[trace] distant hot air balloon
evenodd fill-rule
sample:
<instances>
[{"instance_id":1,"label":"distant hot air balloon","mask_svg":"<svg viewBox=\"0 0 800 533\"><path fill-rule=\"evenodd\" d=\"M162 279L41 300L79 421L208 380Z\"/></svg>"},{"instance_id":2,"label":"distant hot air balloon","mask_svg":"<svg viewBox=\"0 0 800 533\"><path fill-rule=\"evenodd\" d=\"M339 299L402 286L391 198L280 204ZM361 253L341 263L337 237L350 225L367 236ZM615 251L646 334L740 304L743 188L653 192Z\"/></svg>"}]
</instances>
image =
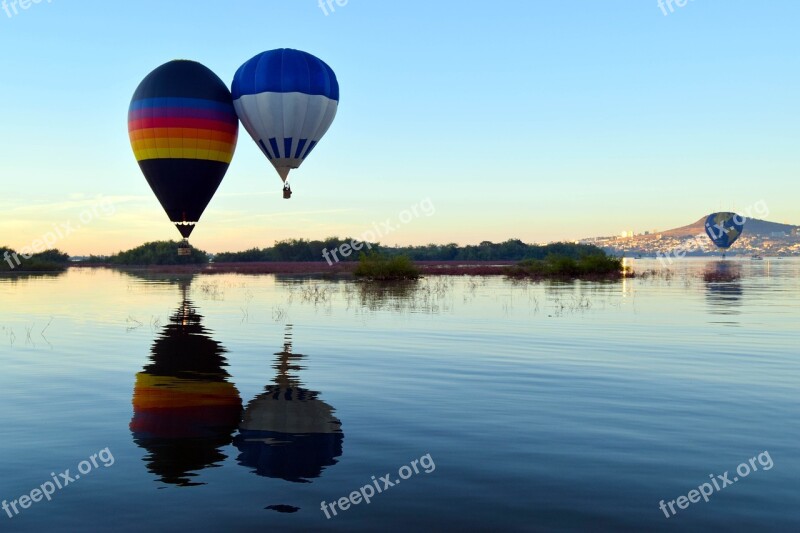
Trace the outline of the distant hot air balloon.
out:
<instances>
[{"instance_id":1,"label":"distant hot air balloon","mask_svg":"<svg viewBox=\"0 0 800 533\"><path fill-rule=\"evenodd\" d=\"M714 244L718 247L727 251L741 235L744 228L745 218L735 213L729 212L720 212L709 215L706 220L705 227L706 233Z\"/></svg>"},{"instance_id":2,"label":"distant hot air balloon","mask_svg":"<svg viewBox=\"0 0 800 533\"><path fill-rule=\"evenodd\" d=\"M193 61L175 60L158 67L143 80L135 92L130 105L128 122L131 145L142 172L170 219L177 227L184 239L188 238L220 184L230 164L236 145L238 133L238 121L230 93L223 81L204 65Z\"/></svg>"},{"instance_id":3,"label":"distant hot air balloon","mask_svg":"<svg viewBox=\"0 0 800 533\"><path fill-rule=\"evenodd\" d=\"M243 64L235 74L232 85L232 93L236 111L244 127L276 169L285 184L290 170L298 168L315 147L332 124L337 111L339 99L339 86L335 73L325 62L306 52L290 49L279 49L261 53ZM284 187L284 197L289 199L291 192L287 183Z\"/></svg>"}]
</instances>

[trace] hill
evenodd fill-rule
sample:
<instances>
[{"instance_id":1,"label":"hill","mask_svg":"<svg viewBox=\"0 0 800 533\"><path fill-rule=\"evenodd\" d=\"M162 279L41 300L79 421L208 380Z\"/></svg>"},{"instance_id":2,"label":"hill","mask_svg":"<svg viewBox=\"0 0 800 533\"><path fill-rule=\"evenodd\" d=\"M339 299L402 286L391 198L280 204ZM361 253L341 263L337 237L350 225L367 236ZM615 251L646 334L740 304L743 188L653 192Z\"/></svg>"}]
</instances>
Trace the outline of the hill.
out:
<instances>
[{"instance_id":1,"label":"hill","mask_svg":"<svg viewBox=\"0 0 800 533\"><path fill-rule=\"evenodd\" d=\"M705 216L691 224L668 230L632 236L590 238L581 242L597 245L611 253L629 256L670 254L676 250L686 250L686 255L699 256L711 254L720 254L719 250L712 246L705 232ZM800 226L750 218L745 221L745 227L741 237L730 249L728 253L732 255L762 255L779 256L800 255Z\"/></svg>"},{"instance_id":2,"label":"hill","mask_svg":"<svg viewBox=\"0 0 800 533\"><path fill-rule=\"evenodd\" d=\"M754 218L750 218L745 221L744 233L746 234L766 236L783 233L789 235L795 231L800 230L800 226L771 222ZM703 217L692 224L664 231L658 232L661 235L667 237L690 237L705 233L705 223L706 217Z\"/></svg>"}]
</instances>

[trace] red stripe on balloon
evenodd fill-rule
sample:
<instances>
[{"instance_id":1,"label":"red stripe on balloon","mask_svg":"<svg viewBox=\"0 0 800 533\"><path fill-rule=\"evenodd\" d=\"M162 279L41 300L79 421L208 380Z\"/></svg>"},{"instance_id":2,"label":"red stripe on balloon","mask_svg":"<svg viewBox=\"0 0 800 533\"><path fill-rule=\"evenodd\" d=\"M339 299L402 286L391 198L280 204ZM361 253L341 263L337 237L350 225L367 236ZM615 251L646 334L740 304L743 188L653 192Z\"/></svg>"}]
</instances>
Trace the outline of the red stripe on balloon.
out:
<instances>
[{"instance_id":1,"label":"red stripe on balloon","mask_svg":"<svg viewBox=\"0 0 800 533\"><path fill-rule=\"evenodd\" d=\"M145 118L129 121L129 131L134 131L139 129L160 128L192 128L223 131L230 133L236 133L239 125L213 120L192 118L174 117L165 117L163 118Z\"/></svg>"}]
</instances>

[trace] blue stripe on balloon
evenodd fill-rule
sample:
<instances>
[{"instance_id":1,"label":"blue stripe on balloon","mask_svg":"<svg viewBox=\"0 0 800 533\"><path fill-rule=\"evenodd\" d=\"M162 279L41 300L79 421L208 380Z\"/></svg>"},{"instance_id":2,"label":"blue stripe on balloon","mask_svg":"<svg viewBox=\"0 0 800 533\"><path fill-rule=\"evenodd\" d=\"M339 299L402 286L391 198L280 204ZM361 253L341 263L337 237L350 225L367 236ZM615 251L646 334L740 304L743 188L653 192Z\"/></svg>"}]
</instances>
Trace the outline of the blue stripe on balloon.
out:
<instances>
[{"instance_id":1,"label":"blue stripe on balloon","mask_svg":"<svg viewBox=\"0 0 800 533\"><path fill-rule=\"evenodd\" d=\"M292 138L288 138L284 139L284 157L288 158L291 157L291 148L293 140Z\"/></svg>"},{"instance_id":2,"label":"blue stripe on balloon","mask_svg":"<svg viewBox=\"0 0 800 533\"><path fill-rule=\"evenodd\" d=\"M311 152L315 147L317 145L317 141L312 141L309 145L309 147L305 154L303 155L303 159L305 159Z\"/></svg>"},{"instance_id":3,"label":"blue stripe on balloon","mask_svg":"<svg viewBox=\"0 0 800 533\"><path fill-rule=\"evenodd\" d=\"M294 158L299 158L308 140L306 139L300 139L296 150L294 156Z\"/></svg>"},{"instance_id":4,"label":"blue stripe on balloon","mask_svg":"<svg viewBox=\"0 0 800 533\"><path fill-rule=\"evenodd\" d=\"M277 139L275 138L269 138L270 146L271 146L273 150L273 152L276 158L280 158L282 157L278 146Z\"/></svg>"},{"instance_id":5,"label":"blue stripe on balloon","mask_svg":"<svg viewBox=\"0 0 800 533\"><path fill-rule=\"evenodd\" d=\"M252 58L240 67L235 74L232 85L233 100L236 100L245 95L253 95L267 92L284 93L296 92L311 95L322 95L339 102L339 85L334 72L327 64L318 58L305 52L291 49L279 49L262 53Z\"/></svg>"},{"instance_id":6,"label":"blue stripe on balloon","mask_svg":"<svg viewBox=\"0 0 800 533\"><path fill-rule=\"evenodd\" d=\"M173 97L158 97L137 100L131 103L129 111L137 111L145 109L178 107L198 109L211 110L229 113L233 112L235 115L235 110L231 104L204 99Z\"/></svg>"},{"instance_id":7,"label":"blue stripe on balloon","mask_svg":"<svg viewBox=\"0 0 800 533\"><path fill-rule=\"evenodd\" d=\"M258 143L269 160L272 160L273 158L263 140L259 139Z\"/></svg>"}]
</instances>

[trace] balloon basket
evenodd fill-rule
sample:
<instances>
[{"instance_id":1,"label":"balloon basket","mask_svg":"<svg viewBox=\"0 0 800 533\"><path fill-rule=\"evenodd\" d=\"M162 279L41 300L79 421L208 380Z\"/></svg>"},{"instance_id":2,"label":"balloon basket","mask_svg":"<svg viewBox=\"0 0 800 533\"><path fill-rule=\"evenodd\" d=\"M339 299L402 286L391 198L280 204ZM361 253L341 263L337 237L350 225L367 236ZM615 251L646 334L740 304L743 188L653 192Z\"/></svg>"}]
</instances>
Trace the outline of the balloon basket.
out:
<instances>
[{"instance_id":1,"label":"balloon basket","mask_svg":"<svg viewBox=\"0 0 800 533\"><path fill-rule=\"evenodd\" d=\"M190 256L191 254L191 248L188 242L189 241L184 240L179 244L178 251L178 256Z\"/></svg>"}]
</instances>

